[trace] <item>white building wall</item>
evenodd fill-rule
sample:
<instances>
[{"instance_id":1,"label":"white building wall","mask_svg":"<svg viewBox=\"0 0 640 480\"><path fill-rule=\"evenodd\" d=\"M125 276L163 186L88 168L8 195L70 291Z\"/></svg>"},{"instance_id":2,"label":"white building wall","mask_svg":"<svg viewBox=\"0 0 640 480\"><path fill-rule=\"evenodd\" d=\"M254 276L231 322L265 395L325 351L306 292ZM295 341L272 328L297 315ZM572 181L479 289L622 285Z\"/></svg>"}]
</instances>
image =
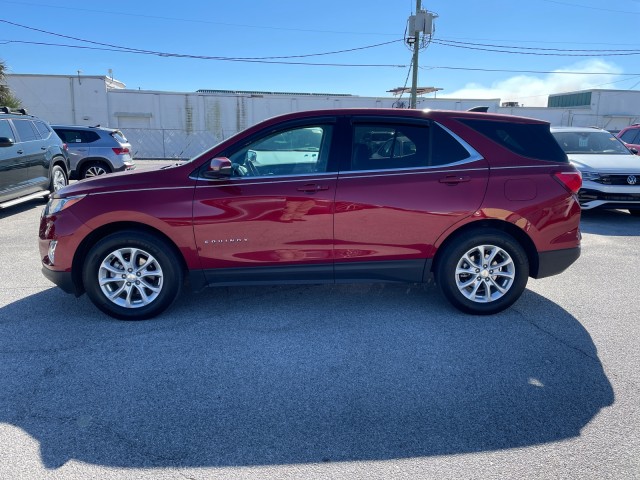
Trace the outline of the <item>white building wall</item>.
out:
<instances>
[{"instance_id":1,"label":"white building wall","mask_svg":"<svg viewBox=\"0 0 640 480\"><path fill-rule=\"evenodd\" d=\"M173 92L127 90L122 83L104 76L83 76L7 74L7 84L29 112L52 123L107 126L121 129L132 143L136 158L188 158L244 129L269 117L296 111L333 108L377 108L408 107L409 99L321 95L253 93L199 92L183 93ZM478 106L487 106L491 112L515 115L545 120L557 126L595 126L615 130L640 121L640 91L593 90L591 106L576 108L516 107L500 108L500 99L475 99L419 98L417 108L465 110Z\"/></svg>"},{"instance_id":2,"label":"white building wall","mask_svg":"<svg viewBox=\"0 0 640 480\"><path fill-rule=\"evenodd\" d=\"M88 76L33 75L15 74L9 74L7 78L7 84L15 96L19 98L28 112L53 123L93 125L98 124L105 125L109 123L109 115L106 77Z\"/></svg>"}]
</instances>

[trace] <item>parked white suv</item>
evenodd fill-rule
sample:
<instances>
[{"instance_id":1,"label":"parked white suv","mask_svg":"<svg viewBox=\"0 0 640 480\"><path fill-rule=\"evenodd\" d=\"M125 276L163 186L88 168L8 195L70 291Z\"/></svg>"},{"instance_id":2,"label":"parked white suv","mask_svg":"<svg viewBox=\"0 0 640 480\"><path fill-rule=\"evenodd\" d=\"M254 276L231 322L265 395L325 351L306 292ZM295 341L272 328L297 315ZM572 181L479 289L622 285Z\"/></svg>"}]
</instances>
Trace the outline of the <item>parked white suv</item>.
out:
<instances>
[{"instance_id":1,"label":"parked white suv","mask_svg":"<svg viewBox=\"0 0 640 480\"><path fill-rule=\"evenodd\" d=\"M61 139L67 144L71 167L71 178L82 179L119 171L130 170L135 168L130 144L120 130L103 127L52 125L52 127Z\"/></svg>"},{"instance_id":2,"label":"parked white suv","mask_svg":"<svg viewBox=\"0 0 640 480\"><path fill-rule=\"evenodd\" d=\"M579 200L582 209L602 208L607 209L628 209L633 216L640 216L640 157L634 154L617 138L608 131L596 128L564 127L552 127L551 132L567 155L571 163L580 170L583 178L583 183L579 193Z\"/></svg>"}]
</instances>

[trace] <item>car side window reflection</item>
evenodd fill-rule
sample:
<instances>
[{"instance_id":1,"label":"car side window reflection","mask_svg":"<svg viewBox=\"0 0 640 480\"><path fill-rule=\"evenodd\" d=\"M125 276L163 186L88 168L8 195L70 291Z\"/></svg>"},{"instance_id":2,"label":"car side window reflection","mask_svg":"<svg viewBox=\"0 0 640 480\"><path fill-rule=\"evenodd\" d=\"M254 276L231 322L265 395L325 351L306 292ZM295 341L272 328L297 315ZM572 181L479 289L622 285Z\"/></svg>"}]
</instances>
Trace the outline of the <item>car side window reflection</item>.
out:
<instances>
[{"instance_id":1,"label":"car side window reflection","mask_svg":"<svg viewBox=\"0 0 640 480\"><path fill-rule=\"evenodd\" d=\"M257 140L228 156L232 163L232 176L268 176L291 175L319 173L326 172L332 131L332 125L318 125L293 128L275 133Z\"/></svg>"},{"instance_id":2,"label":"car side window reflection","mask_svg":"<svg viewBox=\"0 0 640 480\"><path fill-rule=\"evenodd\" d=\"M352 170L374 170L418 167L428 165L429 151L429 127L410 126L356 125L353 132L352 163Z\"/></svg>"}]
</instances>

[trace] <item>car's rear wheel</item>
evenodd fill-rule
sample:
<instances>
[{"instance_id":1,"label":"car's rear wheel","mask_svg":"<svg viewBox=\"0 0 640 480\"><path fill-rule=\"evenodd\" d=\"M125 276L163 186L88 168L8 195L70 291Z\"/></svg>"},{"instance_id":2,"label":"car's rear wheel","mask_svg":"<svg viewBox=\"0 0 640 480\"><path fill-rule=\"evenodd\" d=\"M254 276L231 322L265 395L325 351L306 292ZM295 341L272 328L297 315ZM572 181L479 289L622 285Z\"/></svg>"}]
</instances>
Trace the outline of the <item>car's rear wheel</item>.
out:
<instances>
[{"instance_id":1,"label":"car's rear wheel","mask_svg":"<svg viewBox=\"0 0 640 480\"><path fill-rule=\"evenodd\" d=\"M629 209L629 213L633 216L640 216L640 209Z\"/></svg>"},{"instance_id":2,"label":"car's rear wheel","mask_svg":"<svg viewBox=\"0 0 640 480\"><path fill-rule=\"evenodd\" d=\"M182 286L182 272L180 263L171 245L159 237L143 232L127 230L110 235L99 241L89 252L85 260L83 272L83 280L86 292L93 303L102 311L115 318L126 320L139 320L151 318L166 310L177 298Z\"/></svg>"},{"instance_id":3,"label":"car's rear wheel","mask_svg":"<svg viewBox=\"0 0 640 480\"><path fill-rule=\"evenodd\" d=\"M83 167L81 175L81 179L89 178L97 176L104 175L111 172L111 170L107 164L99 161L95 161L90 163Z\"/></svg>"},{"instance_id":4,"label":"car's rear wheel","mask_svg":"<svg viewBox=\"0 0 640 480\"><path fill-rule=\"evenodd\" d=\"M443 294L456 308L467 313L483 315L497 313L509 307L520 297L526 286L529 274L529 264L527 256L523 248L513 237L499 230L487 229L470 232L457 238L445 248L436 265L436 280Z\"/></svg>"},{"instance_id":5,"label":"car's rear wheel","mask_svg":"<svg viewBox=\"0 0 640 480\"><path fill-rule=\"evenodd\" d=\"M62 188L68 185L68 178L66 173L64 169L59 165L53 165L51 172L51 177L49 189L52 193L56 192Z\"/></svg>"}]
</instances>

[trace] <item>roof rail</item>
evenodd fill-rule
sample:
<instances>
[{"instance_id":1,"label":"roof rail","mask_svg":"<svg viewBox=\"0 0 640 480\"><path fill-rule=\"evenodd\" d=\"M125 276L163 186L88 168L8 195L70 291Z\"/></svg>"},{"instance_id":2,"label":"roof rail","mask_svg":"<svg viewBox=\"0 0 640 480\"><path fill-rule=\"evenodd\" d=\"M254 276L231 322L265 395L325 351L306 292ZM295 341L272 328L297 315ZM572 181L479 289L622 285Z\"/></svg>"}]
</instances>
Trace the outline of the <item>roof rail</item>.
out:
<instances>
[{"instance_id":1,"label":"roof rail","mask_svg":"<svg viewBox=\"0 0 640 480\"><path fill-rule=\"evenodd\" d=\"M12 110L10 107L6 106L1 106L0 108L0 112L8 114L15 113L13 114L18 114L27 115L27 111L25 108L21 108L16 110Z\"/></svg>"}]
</instances>

